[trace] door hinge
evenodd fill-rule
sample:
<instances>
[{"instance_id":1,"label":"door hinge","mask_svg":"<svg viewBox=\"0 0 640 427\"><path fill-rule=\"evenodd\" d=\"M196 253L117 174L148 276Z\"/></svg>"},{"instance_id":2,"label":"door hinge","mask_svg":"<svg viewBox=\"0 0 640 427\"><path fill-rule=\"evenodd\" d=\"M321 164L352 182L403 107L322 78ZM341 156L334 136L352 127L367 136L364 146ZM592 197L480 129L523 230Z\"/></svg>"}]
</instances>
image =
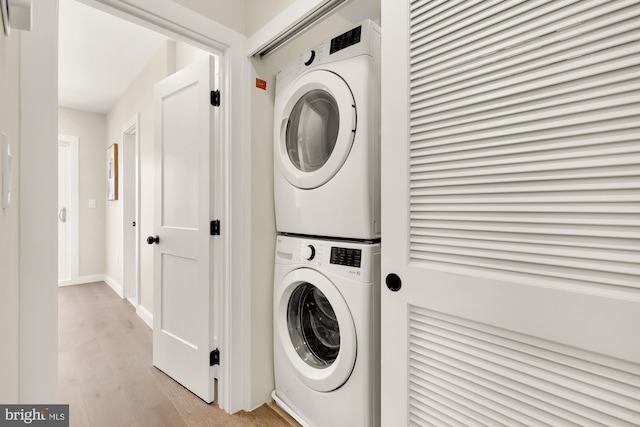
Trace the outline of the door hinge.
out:
<instances>
[{"instance_id":1,"label":"door hinge","mask_svg":"<svg viewBox=\"0 0 640 427\"><path fill-rule=\"evenodd\" d=\"M220 91L218 90L214 90L216 91L211 91L211 105L214 106L220 106Z\"/></svg>"},{"instance_id":2,"label":"door hinge","mask_svg":"<svg viewBox=\"0 0 640 427\"><path fill-rule=\"evenodd\" d=\"M210 235L213 236L219 236L220 234L220 221L218 220L214 220L210 222Z\"/></svg>"},{"instance_id":3,"label":"door hinge","mask_svg":"<svg viewBox=\"0 0 640 427\"><path fill-rule=\"evenodd\" d=\"M219 349L216 349L210 352L210 366L219 365L220 363L220 354Z\"/></svg>"}]
</instances>

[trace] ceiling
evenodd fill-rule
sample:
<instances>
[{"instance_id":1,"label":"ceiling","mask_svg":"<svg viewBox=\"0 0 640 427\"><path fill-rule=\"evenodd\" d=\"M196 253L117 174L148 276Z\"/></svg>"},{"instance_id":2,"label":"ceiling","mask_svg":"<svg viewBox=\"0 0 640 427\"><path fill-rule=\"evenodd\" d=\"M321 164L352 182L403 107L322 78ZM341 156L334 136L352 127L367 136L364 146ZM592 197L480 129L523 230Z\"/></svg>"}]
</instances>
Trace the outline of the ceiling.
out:
<instances>
[{"instance_id":1,"label":"ceiling","mask_svg":"<svg viewBox=\"0 0 640 427\"><path fill-rule=\"evenodd\" d=\"M72 0L60 0L59 33L59 105L93 112L106 114L125 91L153 56L168 39L162 35Z\"/></svg>"}]
</instances>

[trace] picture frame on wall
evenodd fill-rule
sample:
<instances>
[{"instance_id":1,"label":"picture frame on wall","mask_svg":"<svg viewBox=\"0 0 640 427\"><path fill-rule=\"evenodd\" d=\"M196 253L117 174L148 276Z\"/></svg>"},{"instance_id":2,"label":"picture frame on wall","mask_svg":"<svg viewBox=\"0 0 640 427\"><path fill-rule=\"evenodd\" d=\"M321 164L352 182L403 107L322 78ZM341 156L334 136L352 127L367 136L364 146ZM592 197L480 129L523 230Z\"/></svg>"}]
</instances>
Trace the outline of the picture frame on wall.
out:
<instances>
[{"instance_id":1,"label":"picture frame on wall","mask_svg":"<svg viewBox=\"0 0 640 427\"><path fill-rule=\"evenodd\" d=\"M108 149L107 163L108 165L108 179L107 196L108 201L113 201L118 200L118 144L114 143Z\"/></svg>"}]
</instances>

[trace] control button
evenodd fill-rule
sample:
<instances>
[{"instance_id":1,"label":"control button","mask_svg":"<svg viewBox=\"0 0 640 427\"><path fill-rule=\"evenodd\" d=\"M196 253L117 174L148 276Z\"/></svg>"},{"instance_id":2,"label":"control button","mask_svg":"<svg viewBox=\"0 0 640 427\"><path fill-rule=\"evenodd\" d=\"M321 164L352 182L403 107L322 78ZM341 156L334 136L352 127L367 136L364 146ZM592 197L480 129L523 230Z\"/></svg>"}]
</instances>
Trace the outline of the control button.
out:
<instances>
[{"instance_id":1,"label":"control button","mask_svg":"<svg viewBox=\"0 0 640 427\"><path fill-rule=\"evenodd\" d=\"M308 66L312 64L315 58L316 54L315 50L310 50L303 58L305 66Z\"/></svg>"},{"instance_id":2,"label":"control button","mask_svg":"<svg viewBox=\"0 0 640 427\"><path fill-rule=\"evenodd\" d=\"M316 254L316 253L315 249L313 245L308 245L302 249L302 257L307 260L313 260Z\"/></svg>"}]
</instances>

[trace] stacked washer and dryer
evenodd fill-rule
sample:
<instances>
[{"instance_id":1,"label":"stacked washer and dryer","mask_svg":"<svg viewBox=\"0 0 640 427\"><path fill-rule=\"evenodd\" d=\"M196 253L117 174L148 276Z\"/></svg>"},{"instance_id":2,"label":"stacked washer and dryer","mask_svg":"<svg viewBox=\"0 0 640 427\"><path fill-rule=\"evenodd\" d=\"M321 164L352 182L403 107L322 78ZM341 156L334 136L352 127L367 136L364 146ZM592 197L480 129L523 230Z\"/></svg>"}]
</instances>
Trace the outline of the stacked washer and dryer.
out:
<instances>
[{"instance_id":1,"label":"stacked washer and dryer","mask_svg":"<svg viewBox=\"0 0 640 427\"><path fill-rule=\"evenodd\" d=\"M303 425L311 427L364 426L379 426L380 422L380 54L380 28L372 21L365 21L350 30L330 39L307 52L277 74L274 116L274 189L277 236L274 275L274 334L275 402Z\"/></svg>"}]
</instances>

